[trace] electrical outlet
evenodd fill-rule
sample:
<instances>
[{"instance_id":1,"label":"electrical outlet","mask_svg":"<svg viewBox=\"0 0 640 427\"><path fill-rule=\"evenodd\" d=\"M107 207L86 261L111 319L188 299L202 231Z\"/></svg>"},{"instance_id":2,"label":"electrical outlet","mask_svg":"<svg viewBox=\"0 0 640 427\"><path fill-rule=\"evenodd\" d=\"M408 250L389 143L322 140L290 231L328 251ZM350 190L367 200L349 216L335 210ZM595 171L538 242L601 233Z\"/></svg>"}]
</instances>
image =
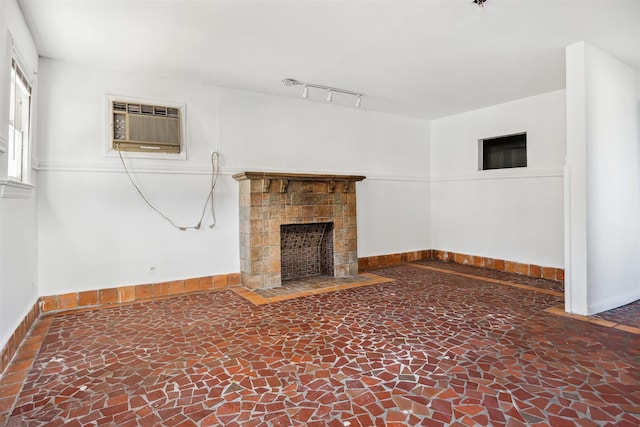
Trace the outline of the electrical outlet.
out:
<instances>
[{"instance_id":1,"label":"electrical outlet","mask_svg":"<svg viewBox=\"0 0 640 427\"><path fill-rule=\"evenodd\" d=\"M149 268L149 274L151 275L155 275L155 274L157 270L157 266L155 265L151 265Z\"/></svg>"}]
</instances>

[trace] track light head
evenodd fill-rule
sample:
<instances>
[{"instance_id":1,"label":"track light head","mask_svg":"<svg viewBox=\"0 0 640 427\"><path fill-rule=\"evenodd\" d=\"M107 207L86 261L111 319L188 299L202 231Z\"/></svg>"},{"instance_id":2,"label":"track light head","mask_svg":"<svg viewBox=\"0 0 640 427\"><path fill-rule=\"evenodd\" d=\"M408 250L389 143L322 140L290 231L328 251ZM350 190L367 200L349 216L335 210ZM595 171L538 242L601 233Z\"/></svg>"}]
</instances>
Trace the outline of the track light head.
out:
<instances>
[{"instance_id":1,"label":"track light head","mask_svg":"<svg viewBox=\"0 0 640 427\"><path fill-rule=\"evenodd\" d=\"M307 98L309 97L309 93L308 86L306 85L304 85L304 87L302 95L303 98Z\"/></svg>"},{"instance_id":2,"label":"track light head","mask_svg":"<svg viewBox=\"0 0 640 427\"><path fill-rule=\"evenodd\" d=\"M326 100L326 101L331 103L333 100L333 92L330 88L330 90L328 90L328 94Z\"/></svg>"},{"instance_id":3,"label":"track light head","mask_svg":"<svg viewBox=\"0 0 640 427\"><path fill-rule=\"evenodd\" d=\"M362 104L362 96L360 95L358 95L356 100L355 105L358 108L360 108Z\"/></svg>"},{"instance_id":4,"label":"track light head","mask_svg":"<svg viewBox=\"0 0 640 427\"><path fill-rule=\"evenodd\" d=\"M296 80L288 78L286 78L282 80L283 85L288 86L294 86L297 82Z\"/></svg>"}]
</instances>

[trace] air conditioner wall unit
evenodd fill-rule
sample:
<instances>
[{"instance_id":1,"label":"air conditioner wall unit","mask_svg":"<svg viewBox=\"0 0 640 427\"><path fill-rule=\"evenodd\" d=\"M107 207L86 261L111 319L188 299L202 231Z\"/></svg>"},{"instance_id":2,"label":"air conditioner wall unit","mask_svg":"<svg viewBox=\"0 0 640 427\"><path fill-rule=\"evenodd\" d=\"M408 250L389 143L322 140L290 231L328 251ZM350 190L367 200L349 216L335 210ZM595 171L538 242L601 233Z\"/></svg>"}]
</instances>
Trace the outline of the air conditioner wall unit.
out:
<instances>
[{"instance_id":1,"label":"air conditioner wall unit","mask_svg":"<svg viewBox=\"0 0 640 427\"><path fill-rule=\"evenodd\" d=\"M109 99L111 125L110 136L110 151L123 151L143 153L156 153L179 154L184 151L183 130L183 119L184 109L179 106L158 105L150 103L134 102L118 99Z\"/></svg>"}]
</instances>

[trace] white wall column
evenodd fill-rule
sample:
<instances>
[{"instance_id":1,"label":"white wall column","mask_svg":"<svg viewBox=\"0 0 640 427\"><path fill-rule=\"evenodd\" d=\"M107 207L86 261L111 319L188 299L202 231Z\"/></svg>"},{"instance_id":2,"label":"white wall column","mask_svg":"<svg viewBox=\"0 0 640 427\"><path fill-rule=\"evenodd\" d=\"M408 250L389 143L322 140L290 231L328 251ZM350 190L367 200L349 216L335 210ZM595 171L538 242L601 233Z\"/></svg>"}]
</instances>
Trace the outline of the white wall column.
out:
<instances>
[{"instance_id":1,"label":"white wall column","mask_svg":"<svg viewBox=\"0 0 640 427\"><path fill-rule=\"evenodd\" d=\"M567 290L565 310L580 314L591 314L614 308L640 299L640 192L640 133L639 72L606 53L584 42L567 47L567 143L565 193L565 273Z\"/></svg>"}]
</instances>

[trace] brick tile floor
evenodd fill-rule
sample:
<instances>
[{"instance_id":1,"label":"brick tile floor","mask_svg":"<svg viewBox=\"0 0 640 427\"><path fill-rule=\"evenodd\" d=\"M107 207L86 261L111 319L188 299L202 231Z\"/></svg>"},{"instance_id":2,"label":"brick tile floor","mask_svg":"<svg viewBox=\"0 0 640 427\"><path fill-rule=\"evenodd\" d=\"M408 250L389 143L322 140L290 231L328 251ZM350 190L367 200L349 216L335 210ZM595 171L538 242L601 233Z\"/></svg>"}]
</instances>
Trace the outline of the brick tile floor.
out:
<instances>
[{"instance_id":1,"label":"brick tile floor","mask_svg":"<svg viewBox=\"0 0 640 427\"><path fill-rule=\"evenodd\" d=\"M372 273L394 280L384 283L371 283L326 293L304 294L304 287L297 288L305 297L258 305L229 289L113 308L43 317L1 380L0 396L17 395L17 399L0 400L0 422L10 426L158 426L415 426L640 426L640 334L552 314L547 311L562 304L561 285L515 275L501 275L435 263L380 268ZM622 318L638 318L640 304L634 304ZM7 375L16 375L11 389L2 390Z\"/></svg>"},{"instance_id":2,"label":"brick tile floor","mask_svg":"<svg viewBox=\"0 0 640 427\"><path fill-rule=\"evenodd\" d=\"M618 308L601 313L595 316L607 320L637 328L640 328L640 311L638 307L639 302L635 302Z\"/></svg>"},{"instance_id":3,"label":"brick tile floor","mask_svg":"<svg viewBox=\"0 0 640 427\"><path fill-rule=\"evenodd\" d=\"M415 262L416 264L429 266L434 268L438 268L460 273L464 273L489 279L499 280L511 283L529 286L541 289L545 289L560 292L564 292L564 287L562 282L527 276L509 272L482 268L469 265L457 264L439 260L421 260Z\"/></svg>"}]
</instances>

